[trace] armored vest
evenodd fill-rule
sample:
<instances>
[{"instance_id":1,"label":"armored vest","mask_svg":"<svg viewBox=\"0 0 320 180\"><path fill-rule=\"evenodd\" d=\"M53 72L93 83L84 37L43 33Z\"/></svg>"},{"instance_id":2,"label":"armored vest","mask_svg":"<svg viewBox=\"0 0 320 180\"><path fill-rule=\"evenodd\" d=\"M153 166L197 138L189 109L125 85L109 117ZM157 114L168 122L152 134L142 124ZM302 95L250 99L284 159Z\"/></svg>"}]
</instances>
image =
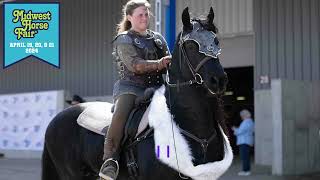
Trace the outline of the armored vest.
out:
<instances>
[{"instance_id":1,"label":"armored vest","mask_svg":"<svg viewBox=\"0 0 320 180\"><path fill-rule=\"evenodd\" d=\"M134 32L130 31L126 31L118 35L113 42L114 46L113 53L116 59L119 77L121 82L129 82L145 87L150 87L159 85L163 84L162 72L157 71L152 73L142 74L136 74L128 70L128 69L117 53L117 45L124 43L130 44L134 45L134 46L139 57L145 60L156 60L161 58L166 55L164 51L167 45L162 36L149 30L147 32L147 36L142 36Z\"/></svg>"}]
</instances>

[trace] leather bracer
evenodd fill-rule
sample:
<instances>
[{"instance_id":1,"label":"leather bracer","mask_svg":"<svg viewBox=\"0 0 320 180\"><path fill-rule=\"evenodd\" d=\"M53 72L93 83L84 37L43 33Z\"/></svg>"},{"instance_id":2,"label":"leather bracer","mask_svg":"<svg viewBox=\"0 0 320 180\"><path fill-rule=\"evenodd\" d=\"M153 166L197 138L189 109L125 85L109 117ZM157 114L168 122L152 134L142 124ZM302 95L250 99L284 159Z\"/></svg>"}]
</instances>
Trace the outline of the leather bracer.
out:
<instances>
[{"instance_id":1,"label":"leather bracer","mask_svg":"<svg viewBox=\"0 0 320 180\"><path fill-rule=\"evenodd\" d=\"M163 68L161 61L162 60L135 60L132 62L132 66L133 68L135 73L140 74L149 73L162 70Z\"/></svg>"}]
</instances>

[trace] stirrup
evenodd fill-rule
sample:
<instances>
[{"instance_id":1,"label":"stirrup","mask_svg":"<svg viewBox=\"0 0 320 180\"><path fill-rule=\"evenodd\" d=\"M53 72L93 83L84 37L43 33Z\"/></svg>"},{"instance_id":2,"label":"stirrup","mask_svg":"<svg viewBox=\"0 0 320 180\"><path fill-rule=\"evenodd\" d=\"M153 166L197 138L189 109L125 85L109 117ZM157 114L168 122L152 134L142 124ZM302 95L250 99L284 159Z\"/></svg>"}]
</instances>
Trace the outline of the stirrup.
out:
<instances>
[{"instance_id":1,"label":"stirrup","mask_svg":"<svg viewBox=\"0 0 320 180\"><path fill-rule=\"evenodd\" d=\"M120 169L118 161L112 158L108 158L110 159L105 160L102 166L101 167L99 172L100 180L114 180L110 178L101 173L101 172L106 166L105 167L106 163L108 163L110 161L114 162L115 163L117 167L116 176L117 177L119 173L119 167Z\"/></svg>"}]
</instances>

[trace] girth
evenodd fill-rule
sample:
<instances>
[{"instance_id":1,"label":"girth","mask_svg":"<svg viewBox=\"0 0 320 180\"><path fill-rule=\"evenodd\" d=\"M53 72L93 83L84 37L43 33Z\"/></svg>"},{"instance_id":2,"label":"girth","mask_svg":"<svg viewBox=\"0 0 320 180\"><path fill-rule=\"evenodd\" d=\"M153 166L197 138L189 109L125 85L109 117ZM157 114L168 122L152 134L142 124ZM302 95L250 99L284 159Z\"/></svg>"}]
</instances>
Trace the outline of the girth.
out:
<instances>
[{"instance_id":1,"label":"girth","mask_svg":"<svg viewBox=\"0 0 320 180\"><path fill-rule=\"evenodd\" d=\"M129 176L131 180L136 180L139 175L138 170L138 165L136 161L135 155L133 149L137 144L148 138L153 136L153 128L149 128L141 135L134 139L129 139L127 142L128 145L125 146L125 154L126 160Z\"/></svg>"}]
</instances>

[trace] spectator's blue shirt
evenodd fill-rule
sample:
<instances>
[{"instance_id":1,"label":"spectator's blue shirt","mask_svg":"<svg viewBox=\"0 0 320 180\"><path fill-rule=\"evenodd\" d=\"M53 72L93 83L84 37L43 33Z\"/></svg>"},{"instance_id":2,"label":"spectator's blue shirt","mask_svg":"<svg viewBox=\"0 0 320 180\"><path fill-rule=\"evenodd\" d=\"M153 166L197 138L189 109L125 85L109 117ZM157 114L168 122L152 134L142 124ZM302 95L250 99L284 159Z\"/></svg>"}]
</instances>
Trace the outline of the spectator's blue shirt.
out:
<instances>
[{"instance_id":1,"label":"spectator's blue shirt","mask_svg":"<svg viewBox=\"0 0 320 180\"><path fill-rule=\"evenodd\" d=\"M253 136L254 130L254 124L252 119L244 119L241 123L239 127L234 130L234 135L238 136L237 137L237 145L246 144L253 146L253 142L254 140Z\"/></svg>"}]
</instances>

